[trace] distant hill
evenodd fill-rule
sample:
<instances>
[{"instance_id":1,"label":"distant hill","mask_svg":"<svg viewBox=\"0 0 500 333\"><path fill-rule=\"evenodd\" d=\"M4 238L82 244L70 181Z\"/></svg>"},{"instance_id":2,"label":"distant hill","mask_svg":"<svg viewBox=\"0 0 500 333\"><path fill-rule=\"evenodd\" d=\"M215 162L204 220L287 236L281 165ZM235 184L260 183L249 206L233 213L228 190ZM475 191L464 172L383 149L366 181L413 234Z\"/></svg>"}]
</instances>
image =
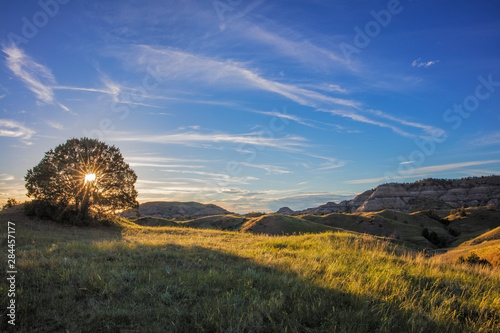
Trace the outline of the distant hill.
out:
<instances>
[{"instance_id":1,"label":"distant hill","mask_svg":"<svg viewBox=\"0 0 500 333\"><path fill-rule=\"evenodd\" d=\"M303 233L318 233L339 230L339 229L325 225L312 222L299 218L281 215L264 215L247 221L241 228L240 231L245 232L250 232L256 234L279 235L287 235Z\"/></svg>"},{"instance_id":2,"label":"distant hill","mask_svg":"<svg viewBox=\"0 0 500 333\"><path fill-rule=\"evenodd\" d=\"M294 211L285 206L277 212L285 215L300 214L328 214L336 212L373 212L387 209L408 212L412 212L430 209L452 209L452 208L485 206L491 204L500 205L500 176L488 176L486 177L474 177L450 180L429 178L412 183L393 183L383 184L360 194L351 200L346 200L339 203L331 202L321 206L300 211Z\"/></svg>"},{"instance_id":3,"label":"distant hill","mask_svg":"<svg viewBox=\"0 0 500 333\"><path fill-rule=\"evenodd\" d=\"M147 202L140 205L138 211L140 215L144 217L146 216L163 218L168 219L170 218L187 217L195 218L216 215L232 214L230 212L214 204L205 204L194 202L172 202L158 201L156 202ZM123 217L132 217L136 216L136 211L128 211L120 214Z\"/></svg>"},{"instance_id":4,"label":"distant hill","mask_svg":"<svg viewBox=\"0 0 500 333\"><path fill-rule=\"evenodd\" d=\"M238 231L241 227L248 219L240 216L229 214L224 215L217 215L204 217L191 220L182 223L182 225L193 228L212 229L232 231Z\"/></svg>"}]
</instances>

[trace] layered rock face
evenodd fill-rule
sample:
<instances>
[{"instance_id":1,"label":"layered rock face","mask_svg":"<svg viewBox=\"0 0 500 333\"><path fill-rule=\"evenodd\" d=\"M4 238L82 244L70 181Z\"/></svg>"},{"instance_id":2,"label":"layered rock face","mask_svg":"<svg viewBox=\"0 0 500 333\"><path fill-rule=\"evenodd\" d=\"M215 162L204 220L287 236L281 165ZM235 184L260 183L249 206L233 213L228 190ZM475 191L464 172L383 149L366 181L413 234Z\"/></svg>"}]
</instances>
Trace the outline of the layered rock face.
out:
<instances>
[{"instance_id":1,"label":"layered rock face","mask_svg":"<svg viewBox=\"0 0 500 333\"><path fill-rule=\"evenodd\" d=\"M375 189L366 191L351 200L338 203L331 202L315 208L311 208L293 213L306 214L326 214L336 212L362 212L377 211L388 209L408 212L426 209L440 209L481 206L491 204L500 205L500 175L476 178L467 178L454 180L432 179L426 179L413 183L391 183L380 185Z\"/></svg>"},{"instance_id":2,"label":"layered rock face","mask_svg":"<svg viewBox=\"0 0 500 333\"><path fill-rule=\"evenodd\" d=\"M165 202L160 201L156 202L149 202L141 204L138 211L141 216L146 216L166 218L170 218L190 216L196 218L208 216L230 214L230 212L218 206L211 204L203 204L195 202ZM131 217L136 215L136 211L130 211L119 214L124 217Z\"/></svg>"}]
</instances>

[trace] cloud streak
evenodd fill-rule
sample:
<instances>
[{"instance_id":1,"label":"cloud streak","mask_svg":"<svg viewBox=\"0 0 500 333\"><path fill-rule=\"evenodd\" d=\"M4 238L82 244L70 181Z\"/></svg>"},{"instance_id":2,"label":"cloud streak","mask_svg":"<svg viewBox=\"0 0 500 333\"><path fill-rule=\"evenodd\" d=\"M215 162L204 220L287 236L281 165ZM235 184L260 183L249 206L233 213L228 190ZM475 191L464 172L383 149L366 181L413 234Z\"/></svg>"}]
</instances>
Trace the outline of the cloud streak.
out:
<instances>
[{"instance_id":1,"label":"cloud streak","mask_svg":"<svg viewBox=\"0 0 500 333\"><path fill-rule=\"evenodd\" d=\"M245 27L244 31L246 38L255 40L263 44L267 44L277 50L281 54L294 59L306 65L316 67L319 65L323 67L328 67L334 64L340 65L343 68L348 68L349 63L345 59L344 57L333 52L317 46L307 40L296 41L283 37L283 34L278 34L267 31L260 27L255 25L249 28Z\"/></svg>"},{"instance_id":2,"label":"cloud streak","mask_svg":"<svg viewBox=\"0 0 500 333\"><path fill-rule=\"evenodd\" d=\"M221 60L167 48L159 48L146 45L142 45L134 47L136 60L139 65L155 69L155 75L164 80L189 80L212 85L217 84L228 89L242 88L262 90L278 94L295 102L305 106L317 107L323 104L347 106L357 108L361 103L349 99L339 98L323 94L291 84L279 82L267 79L256 72L249 69L243 64L230 60Z\"/></svg>"},{"instance_id":3,"label":"cloud streak","mask_svg":"<svg viewBox=\"0 0 500 333\"><path fill-rule=\"evenodd\" d=\"M500 145L500 130L496 132L490 133L483 136L472 141L472 145L477 146L489 146Z\"/></svg>"},{"instance_id":4,"label":"cloud streak","mask_svg":"<svg viewBox=\"0 0 500 333\"><path fill-rule=\"evenodd\" d=\"M346 181L343 183L350 184L368 184L385 182L389 182L394 180L405 179L412 177L416 177L418 178L423 177L434 174L447 171L460 169L474 166L492 164L496 163L500 163L500 160L488 160L484 161L475 161L455 163L423 167L416 168L403 171L400 171L398 174L389 176L379 177Z\"/></svg>"},{"instance_id":5,"label":"cloud streak","mask_svg":"<svg viewBox=\"0 0 500 333\"><path fill-rule=\"evenodd\" d=\"M359 122L377 126L379 127L391 129L395 133L405 137L412 138L416 137L415 135L401 129L393 125L388 124L380 121L371 119L365 116L352 111L342 110L319 110L321 111L330 113L330 114L350 119Z\"/></svg>"},{"instance_id":6,"label":"cloud streak","mask_svg":"<svg viewBox=\"0 0 500 333\"><path fill-rule=\"evenodd\" d=\"M445 135L445 131L437 127L433 126L401 119L378 110L367 110L364 112L374 115L374 116L388 120L404 126L422 130L424 134L417 134L411 133L395 125L380 120L376 120L360 114L354 111L346 110L330 110L320 109L319 111L330 113L330 114L346 118L359 122L390 129L395 133L402 136L410 138L414 138L426 136L430 136L441 137Z\"/></svg>"},{"instance_id":7,"label":"cloud streak","mask_svg":"<svg viewBox=\"0 0 500 333\"><path fill-rule=\"evenodd\" d=\"M296 136L290 136L282 138L272 138L258 132L243 134L211 133L187 132L182 133L151 135L135 135L129 134L121 136L117 136L111 139L118 141L126 141L152 143L165 144L190 145L202 144L206 143L235 144L240 145L245 144L253 146L267 147L285 150L294 150L307 146L304 138Z\"/></svg>"},{"instance_id":8,"label":"cloud streak","mask_svg":"<svg viewBox=\"0 0 500 333\"><path fill-rule=\"evenodd\" d=\"M37 99L45 103L51 104L54 100L54 94L51 86L55 85L55 79L50 69L38 63L28 56L20 49L13 45L14 46L3 46L2 51L7 55L6 60L6 65L13 73L17 77L25 84L27 88L33 92L37 97Z\"/></svg>"},{"instance_id":9,"label":"cloud streak","mask_svg":"<svg viewBox=\"0 0 500 333\"><path fill-rule=\"evenodd\" d=\"M254 164L243 162L239 163L244 166L260 169L267 171L267 175L273 175L288 174L292 172L283 167L275 166L274 165Z\"/></svg>"},{"instance_id":10,"label":"cloud streak","mask_svg":"<svg viewBox=\"0 0 500 333\"><path fill-rule=\"evenodd\" d=\"M22 124L13 120L4 119L0 119L0 136L6 137L17 138L26 144L31 144L30 139L36 132Z\"/></svg>"},{"instance_id":11,"label":"cloud streak","mask_svg":"<svg viewBox=\"0 0 500 333\"><path fill-rule=\"evenodd\" d=\"M423 61L422 63L421 58L417 58L419 59L415 59L412 63L412 67L416 67L418 68L422 67L427 68L436 64L439 63L440 60Z\"/></svg>"}]
</instances>

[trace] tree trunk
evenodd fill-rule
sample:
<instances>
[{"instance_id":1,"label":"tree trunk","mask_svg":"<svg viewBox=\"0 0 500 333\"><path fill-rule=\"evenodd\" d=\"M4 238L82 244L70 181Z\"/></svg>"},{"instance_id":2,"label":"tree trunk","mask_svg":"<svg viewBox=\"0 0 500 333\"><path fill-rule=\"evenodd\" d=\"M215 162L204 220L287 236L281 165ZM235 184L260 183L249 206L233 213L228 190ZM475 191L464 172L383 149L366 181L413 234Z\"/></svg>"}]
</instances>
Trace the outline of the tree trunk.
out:
<instances>
[{"instance_id":1,"label":"tree trunk","mask_svg":"<svg viewBox=\"0 0 500 333\"><path fill-rule=\"evenodd\" d=\"M88 189L85 189L84 195L82 200L80 204L80 215L81 215L83 219L87 219L88 215L89 206Z\"/></svg>"}]
</instances>

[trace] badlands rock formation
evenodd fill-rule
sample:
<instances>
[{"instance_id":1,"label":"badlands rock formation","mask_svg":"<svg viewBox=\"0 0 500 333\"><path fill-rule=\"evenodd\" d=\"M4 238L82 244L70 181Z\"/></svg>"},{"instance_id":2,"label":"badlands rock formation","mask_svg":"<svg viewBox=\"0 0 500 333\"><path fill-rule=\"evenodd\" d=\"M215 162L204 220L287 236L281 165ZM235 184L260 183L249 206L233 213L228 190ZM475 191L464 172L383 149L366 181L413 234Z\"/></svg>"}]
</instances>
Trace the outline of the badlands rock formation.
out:
<instances>
[{"instance_id":1,"label":"badlands rock formation","mask_svg":"<svg viewBox=\"0 0 500 333\"><path fill-rule=\"evenodd\" d=\"M335 212L362 212L377 211L388 209L409 212L427 209L442 209L481 206L491 204L500 205L500 176L489 176L487 177L478 177L450 180L429 178L412 183L391 183L380 185L373 189L365 191L351 200L347 200L339 203L331 202L315 208L311 208L301 211L291 212L281 208L278 212L284 214L327 214Z\"/></svg>"}]
</instances>

